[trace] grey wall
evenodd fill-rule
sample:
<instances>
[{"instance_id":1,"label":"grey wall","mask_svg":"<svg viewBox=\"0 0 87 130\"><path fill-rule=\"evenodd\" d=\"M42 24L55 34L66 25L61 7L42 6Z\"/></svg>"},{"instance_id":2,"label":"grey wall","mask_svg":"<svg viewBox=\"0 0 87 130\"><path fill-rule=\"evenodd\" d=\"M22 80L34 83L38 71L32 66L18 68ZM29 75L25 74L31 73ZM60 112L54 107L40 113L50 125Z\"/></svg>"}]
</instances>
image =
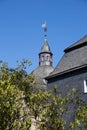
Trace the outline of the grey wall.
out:
<instances>
[{"instance_id":1,"label":"grey wall","mask_svg":"<svg viewBox=\"0 0 87 130\"><path fill-rule=\"evenodd\" d=\"M63 96L67 95L65 94L70 90L68 89L75 88L79 89L79 94L81 98L85 101L86 101L87 104L87 94L85 94L83 90L85 89L83 89L84 87L84 80L87 80L87 70L86 68L81 70L80 70L66 74L53 78L49 80L48 81L48 89L52 89L54 85L57 85L59 91L62 92ZM70 121L73 121L74 117L73 118L74 112L74 110L73 105L68 106L70 107L70 108L65 116L64 115L66 122L67 120L68 125ZM82 130L85 130L83 127Z\"/></svg>"},{"instance_id":2,"label":"grey wall","mask_svg":"<svg viewBox=\"0 0 87 130\"><path fill-rule=\"evenodd\" d=\"M80 96L86 100L87 98L87 94L85 94L83 90L85 89L83 89L84 87L84 80L87 80L87 69L85 69L87 68L76 71L66 74L53 78L49 80L48 81L48 89L51 89L55 86L53 85L57 85L59 91L63 93L63 95L66 95L67 91L72 88L77 88L79 90L80 94Z\"/></svg>"}]
</instances>

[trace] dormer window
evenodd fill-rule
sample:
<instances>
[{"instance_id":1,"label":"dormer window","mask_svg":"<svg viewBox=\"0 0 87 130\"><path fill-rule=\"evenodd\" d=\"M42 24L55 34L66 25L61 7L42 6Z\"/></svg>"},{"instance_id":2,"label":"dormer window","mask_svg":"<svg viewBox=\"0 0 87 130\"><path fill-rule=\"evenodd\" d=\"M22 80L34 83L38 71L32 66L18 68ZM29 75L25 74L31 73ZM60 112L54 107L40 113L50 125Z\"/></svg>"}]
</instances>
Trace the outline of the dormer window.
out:
<instances>
[{"instance_id":1,"label":"dormer window","mask_svg":"<svg viewBox=\"0 0 87 130\"><path fill-rule=\"evenodd\" d=\"M87 93L87 80L84 80L84 93Z\"/></svg>"}]
</instances>

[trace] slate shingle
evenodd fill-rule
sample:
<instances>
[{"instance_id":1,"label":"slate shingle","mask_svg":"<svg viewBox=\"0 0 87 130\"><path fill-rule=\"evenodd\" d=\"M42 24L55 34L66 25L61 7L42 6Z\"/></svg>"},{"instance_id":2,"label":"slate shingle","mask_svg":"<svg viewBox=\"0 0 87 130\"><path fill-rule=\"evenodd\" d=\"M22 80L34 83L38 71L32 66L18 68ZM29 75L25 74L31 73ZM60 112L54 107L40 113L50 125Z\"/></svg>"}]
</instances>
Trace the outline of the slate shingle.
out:
<instances>
[{"instance_id":1,"label":"slate shingle","mask_svg":"<svg viewBox=\"0 0 87 130\"><path fill-rule=\"evenodd\" d=\"M63 73L64 71L64 73L68 71L68 72L73 69L78 68L85 65L87 66L87 35L80 40L64 50L65 52L65 53L58 64L54 70L48 77L48 79L51 75L52 76Z\"/></svg>"}]
</instances>

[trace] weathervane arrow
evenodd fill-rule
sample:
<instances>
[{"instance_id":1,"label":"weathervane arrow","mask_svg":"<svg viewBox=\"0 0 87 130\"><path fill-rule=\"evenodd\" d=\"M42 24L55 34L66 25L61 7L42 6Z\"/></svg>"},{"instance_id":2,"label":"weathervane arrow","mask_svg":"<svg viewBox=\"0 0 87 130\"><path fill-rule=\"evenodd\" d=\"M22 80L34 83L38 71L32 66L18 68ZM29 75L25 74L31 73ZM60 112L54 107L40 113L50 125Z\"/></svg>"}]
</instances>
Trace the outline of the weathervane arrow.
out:
<instances>
[{"instance_id":1,"label":"weathervane arrow","mask_svg":"<svg viewBox=\"0 0 87 130\"><path fill-rule=\"evenodd\" d=\"M46 36L47 29L46 22L42 24L42 28L44 29L45 36L44 34L45 38L47 35Z\"/></svg>"}]
</instances>

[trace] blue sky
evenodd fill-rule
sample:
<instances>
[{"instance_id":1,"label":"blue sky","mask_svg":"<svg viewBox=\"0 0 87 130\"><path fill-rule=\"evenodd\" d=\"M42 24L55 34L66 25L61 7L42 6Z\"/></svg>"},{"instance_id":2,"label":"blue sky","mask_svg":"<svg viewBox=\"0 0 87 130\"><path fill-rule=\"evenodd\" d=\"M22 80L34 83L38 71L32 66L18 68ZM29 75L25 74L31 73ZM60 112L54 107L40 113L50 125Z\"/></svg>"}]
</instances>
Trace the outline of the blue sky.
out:
<instances>
[{"instance_id":1,"label":"blue sky","mask_svg":"<svg viewBox=\"0 0 87 130\"><path fill-rule=\"evenodd\" d=\"M55 68L57 64L63 55L63 50L87 34L87 0L0 0L0 60L7 62L10 67L15 67L16 65L16 60L22 61L20 60L24 58L29 59L30 59L32 63L31 67L29 68L29 72L30 72L35 69L38 65L38 53L39 53L44 41L44 33L42 28L41 27L45 20L47 24L47 39L50 46L51 50L53 53L53 65Z\"/></svg>"}]
</instances>

